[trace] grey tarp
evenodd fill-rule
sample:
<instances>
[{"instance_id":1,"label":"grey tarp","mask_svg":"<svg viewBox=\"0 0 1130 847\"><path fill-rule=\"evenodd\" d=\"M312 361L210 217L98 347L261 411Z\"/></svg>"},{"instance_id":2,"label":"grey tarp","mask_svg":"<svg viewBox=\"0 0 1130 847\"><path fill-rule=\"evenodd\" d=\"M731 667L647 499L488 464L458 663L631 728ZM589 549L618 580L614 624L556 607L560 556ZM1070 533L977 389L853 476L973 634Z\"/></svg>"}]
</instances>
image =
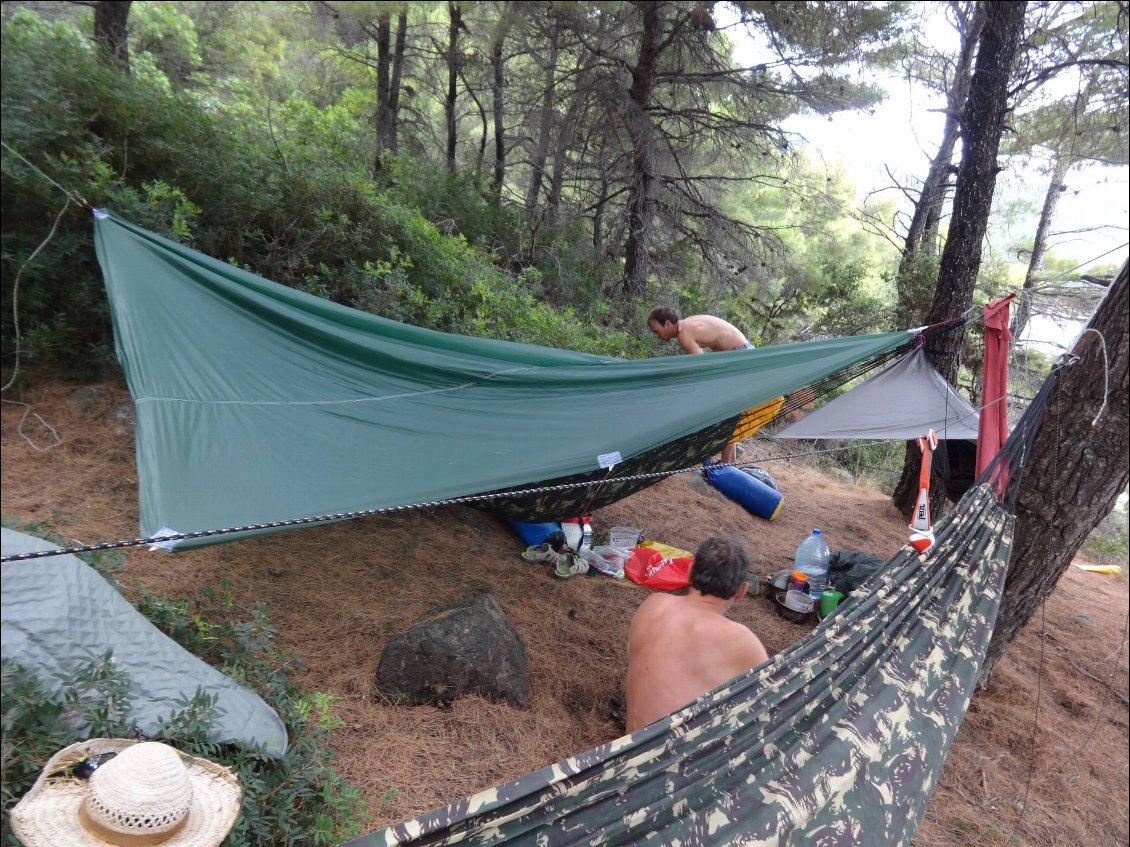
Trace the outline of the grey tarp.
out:
<instances>
[{"instance_id":1,"label":"grey tarp","mask_svg":"<svg viewBox=\"0 0 1130 847\"><path fill-rule=\"evenodd\" d=\"M286 726L272 708L256 694L182 648L152 624L94 569L71 554L46 559L3 563L0 590L0 657L7 662L21 665L33 672L47 691L58 694L62 688L58 675L91 658L111 650L116 666L129 675L133 700L132 723L148 735L158 730L158 720L181 708L176 701L192 697L199 690L214 696L220 713L210 738L217 743L238 742L278 758L287 750ZM55 549L56 545L26 534L2 528L2 555Z\"/></svg>"},{"instance_id":2,"label":"grey tarp","mask_svg":"<svg viewBox=\"0 0 1130 847\"><path fill-rule=\"evenodd\" d=\"M450 805L350 842L351 847L440 844L511 845L637 845L818 847L907 845L911 842L972 694L993 629L1011 549L1013 519L984 484L972 490L936 527L938 546L926 557L906 547L816 631L769 661L646 728Z\"/></svg>"},{"instance_id":3,"label":"grey tarp","mask_svg":"<svg viewBox=\"0 0 1130 847\"><path fill-rule=\"evenodd\" d=\"M922 348L918 347L903 359L772 436L781 439L915 439L933 428L941 440L977 440L979 415L930 365Z\"/></svg>"}]
</instances>

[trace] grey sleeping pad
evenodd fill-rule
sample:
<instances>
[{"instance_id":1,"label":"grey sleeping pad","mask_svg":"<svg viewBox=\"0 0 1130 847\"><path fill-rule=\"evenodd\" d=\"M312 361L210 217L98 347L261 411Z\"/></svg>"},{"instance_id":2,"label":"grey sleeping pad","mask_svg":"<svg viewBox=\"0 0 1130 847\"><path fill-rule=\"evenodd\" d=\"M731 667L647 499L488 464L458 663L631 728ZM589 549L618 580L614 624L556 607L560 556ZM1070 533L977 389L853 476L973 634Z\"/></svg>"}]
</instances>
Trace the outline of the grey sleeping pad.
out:
<instances>
[{"instance_id":1,"label":"grey sleeping pad","mask_svg":"<svg viewBox=\"0 0 1130 847\"><path fill-rule=\"evenodd\" d=\"M133 699L132 723L147 735L157 731L158 722L179 708L176 701L191 698L199 688L215 698L220 713L210 735L216 743L239 743L255 748L262 746L268 755L279 758L287 748L286 727L273 709L256 694L193 655L157 629L102 576L72 554L26 561L3 563L0 591L0 656L6 662L20 664L35 674L47 691L57 695L62 688L58 675L90 658L111 650L117 666L130 676ZM6 528L2 529L2 555L54 549L57 545Z\"/></svg>"}]
</instances>

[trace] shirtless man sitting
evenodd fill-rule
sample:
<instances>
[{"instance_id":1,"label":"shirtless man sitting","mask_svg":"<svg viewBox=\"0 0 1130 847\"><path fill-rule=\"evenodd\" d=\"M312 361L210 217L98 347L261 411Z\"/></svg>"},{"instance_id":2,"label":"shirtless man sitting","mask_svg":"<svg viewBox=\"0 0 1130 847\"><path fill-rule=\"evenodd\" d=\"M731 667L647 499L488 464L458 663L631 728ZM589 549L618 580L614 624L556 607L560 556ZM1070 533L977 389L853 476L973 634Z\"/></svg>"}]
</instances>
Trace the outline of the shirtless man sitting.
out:
<instances>
[{"instance_id":1,"label":"shirtless man sitting","mask_svg":"<svg viewBox=\"0 0 1130 847\"><path fill-rule=\"evenodd\" d=\"M653 309L648 318L648 328L661 342L676 338L684 351L691 354L701 354L706 347L713 351L727 351L754 348L742 332L726 321L712 315L695 315L680 319L677 312L668 307L659 306ZM720 461L730 465L734 460L736 448L734 444L728 444L720 451Z\"/></svg>"},{"instance_id":2,"label":"shirtless man sitting","mask_svg":"<svg viewBox=\"0 0 1130 847\"><path fill-rule=\"evenodd\" d=\"M626 689L628 732L641 728L694 701L699 696L769 659L761 641L747 627L724 617L731 605L746 594L750 557L742 542L727 536L713 536L699 545L690 573L690 588L686 595L654 593L640 605L630 624Z\"/></svg>"}]
</instances>

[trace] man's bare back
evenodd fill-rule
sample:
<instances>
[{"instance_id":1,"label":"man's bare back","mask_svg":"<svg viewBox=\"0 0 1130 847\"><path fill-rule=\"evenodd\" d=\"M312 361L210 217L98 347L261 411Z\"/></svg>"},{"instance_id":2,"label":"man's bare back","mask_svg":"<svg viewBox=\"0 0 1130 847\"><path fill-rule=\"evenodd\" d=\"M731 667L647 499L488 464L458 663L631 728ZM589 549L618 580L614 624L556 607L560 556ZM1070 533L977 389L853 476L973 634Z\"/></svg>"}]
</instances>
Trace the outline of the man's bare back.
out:
<instances>
[{"instance_id":1,"label":"man's bare back","mask_svg":"<svg viewBox=\"0 0 1130 847\"><path fill-rule=\"evenodd\" d=\"M726 351L747 348L752 346L741 331L723 319L710 315L694 315L672 321L653 318L649 319L649 329L658 338L665 341L675 338L685 352L693 354L703 353L703 347L715 351Z\"/></svg>"},{"instance_id":2,"label":"man's bare back","mask_svg":"<svg viewBox=\"0 0 1130 847\"><path fill-rule=\"evenodd\" d=\"M630 626L628 669L626 687L627 711L627 731L634 731L688 704L701 695L767 660L767 654L759 639L746 627L723 616L730 604L745 594L744 582L740 594L728 600L703 594L692 588L686 596L656 594L647 598L637 611Z\"/></svg>"},{"instance_id":3,"label":"man's bare back","mask_svg":"<svg viewBox=\"0 0 1130 847\"><path fill-rule=\"evenodd\" d=\"M701 353L703 348L708 348L713 351L727 351L739 349L749 346L749 342L741 331L725 320L709 315L694 315L679 319L677 340L686 353Z\"/></svg>"}]
</instances>

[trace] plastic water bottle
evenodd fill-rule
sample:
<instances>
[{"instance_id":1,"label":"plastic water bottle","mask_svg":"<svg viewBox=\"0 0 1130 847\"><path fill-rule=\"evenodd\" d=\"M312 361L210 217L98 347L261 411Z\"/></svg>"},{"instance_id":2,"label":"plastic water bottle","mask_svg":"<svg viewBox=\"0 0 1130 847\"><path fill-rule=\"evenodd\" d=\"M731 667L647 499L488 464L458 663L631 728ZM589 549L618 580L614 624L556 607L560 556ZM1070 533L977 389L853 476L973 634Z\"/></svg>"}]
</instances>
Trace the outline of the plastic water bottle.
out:
<instances>
[{"instance_id":1,"label":"plastic water bottle","mask_svg":"<svg viewBox=\"0 0 1130 847\"><path fill-rule=\"evenodd\" d=\"M592 535L591 518L586 517L563 519L560 523L569 546L575 553L587 549L591 549L592 541Z\"/></svg>"},{"instance_id":2,"label":"plastic water bottle","mask_svg":"<svg viewBox=\"0 0 1130 847\"><path fill-rule=\"evenodd\" d=\"M819 529L813 529L812 534L800 543L796 551L794 563L795 570L805 573L809 584L808 588L809 596L818 601L826 586L828 572L831 555L829 550Z\"/></svg>"}]
</instances>

